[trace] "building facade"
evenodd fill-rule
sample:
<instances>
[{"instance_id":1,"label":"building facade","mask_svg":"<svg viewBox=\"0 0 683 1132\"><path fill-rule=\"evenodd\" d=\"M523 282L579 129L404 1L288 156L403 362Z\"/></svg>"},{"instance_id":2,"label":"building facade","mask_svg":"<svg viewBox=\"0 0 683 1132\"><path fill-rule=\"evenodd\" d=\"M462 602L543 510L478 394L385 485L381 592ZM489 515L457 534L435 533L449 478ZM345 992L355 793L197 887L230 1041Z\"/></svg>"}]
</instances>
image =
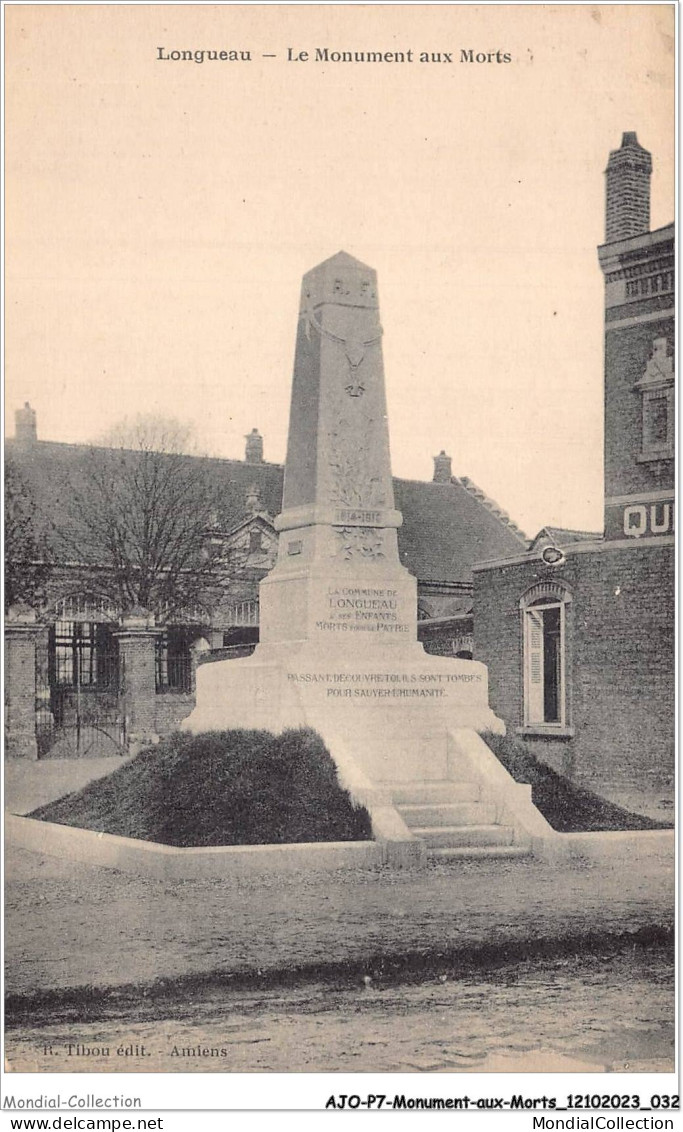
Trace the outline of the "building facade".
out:
<instances>
[{"instance_id":1,"label":"building facade","mask_svg":"<svg viewBox=\"0 0 683 1132\"><path fill-rule=\"evenodd\" d=\"M605 284L604 337L604 533L543 529L524 554L476 564L474 601L475 657L488 664L492 708L530 745L539 758L570 778L629 808L656 816L668 815L673 802L674 776L674 226L649 231L651 158L633 133L624 133L621 147L610 155L606 176L606 242L597 250Z\"/></svg>"},{"instance_id":2,"label":"building facade","mask_svg":"<svg viewBox=\"0 0 683 1132\"><path fill-rule=\"evenodd\" d=\"M244 460L203 460L219 507L205 539L218 553L219 569L198 600L172 612L123 607L112 583L111 570L72 541L66 554L62 535L73 521L73 500L85 497L94 461L105 460L109 450L39 440L35 411L28 404L17 412L15 439L7 441L6 452L30 493L36 527L50 546L53 565L42 600L29 609L15 609L6 623L6 639L13 662L6 668L7 748L11 757L63 757L104 755L171 732L194 707L194 674L199 661L247 655L259 639L259 583L276 563L278 538L273 519L281 510L284 468L264 460L262 438L255 428L247 437ZM443 451L435 459L432 482L394 479L395 504L404 516L398 544L402 563L418 578L418 612L421 638L428 650L445 655L472 657L472 564L483 556L510 554L527 548L527 539L505 513L466 477L453 476L450 458Z\"/></svg>"}]
</instances>

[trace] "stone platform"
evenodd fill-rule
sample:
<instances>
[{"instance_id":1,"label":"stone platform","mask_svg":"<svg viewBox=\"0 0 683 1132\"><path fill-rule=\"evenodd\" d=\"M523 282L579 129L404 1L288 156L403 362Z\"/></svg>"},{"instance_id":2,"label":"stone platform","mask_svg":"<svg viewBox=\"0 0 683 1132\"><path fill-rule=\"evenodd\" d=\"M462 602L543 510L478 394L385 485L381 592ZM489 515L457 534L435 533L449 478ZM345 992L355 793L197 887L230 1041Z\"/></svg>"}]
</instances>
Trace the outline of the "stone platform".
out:
<instances>
[{"instance_id":1,"label":"stone platform","mask_svg":"<svg viewBox=\"0 0 683 1132\"><path fill-rule=\"evenodd\" d=\"M331 656L305 646L298 651L290 647L278 654L277 646L260 646L250 658L201 664L197 672L197 707L181 726L184 730L200 731L238 727L267 729L278 733L288 727L313 727L329 742L340 737L353 749L359 768L373 783L449 779L447 736L450 729L503 732L503 726L488 706L487 669L478 662L432 657L423 652L422 645L414 644L379 655L376 649L366 652L358 648L353 655L338 648Z\"/></svg>"}]
</instances>

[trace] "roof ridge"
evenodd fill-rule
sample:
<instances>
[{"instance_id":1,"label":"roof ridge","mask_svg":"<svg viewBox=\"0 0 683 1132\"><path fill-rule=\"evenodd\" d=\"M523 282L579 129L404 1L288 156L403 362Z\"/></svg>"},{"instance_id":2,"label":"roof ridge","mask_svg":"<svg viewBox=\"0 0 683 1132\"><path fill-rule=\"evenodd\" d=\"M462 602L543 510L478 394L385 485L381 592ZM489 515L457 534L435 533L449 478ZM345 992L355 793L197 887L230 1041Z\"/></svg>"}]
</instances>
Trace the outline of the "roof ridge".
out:
<instances>
[{"instance_id":1,"label":"roof ridge","mask_svg":"<svg viewBox=\"0 0 683 1132\"><path fill-rule=\"evenodd\" d=\"M451 480L458 483L470 494L475 498L504 525L508 527L521 541L528 545L529 539L525 533L503 508L483 491L469 476L454 477Z\"/></svg>"},{"instance_id":2,"label":"roof ridge","mask_svg":"<svg viewBox=\"0 0 683 1132\"><path fill-rule=\"evenodd\" d=\"M74 442L45 439L37 439L30 445L20 445L19 450L27 455L34 454L38 446L50 446L55 448L77 450L114 451L137 452L142 450L131 448L120 448L116 446L86 442ZM251 468L267 467L284 469L284 464L263 460L256 463L247 461L243 458L210 455L198 453L176 453L193 459L212 461L218 463L229 463ZM5 446L16 443L16 437L5 437ZM154 449L161 455L175 455L177 454Z\"/></svg>"}]
</instances>

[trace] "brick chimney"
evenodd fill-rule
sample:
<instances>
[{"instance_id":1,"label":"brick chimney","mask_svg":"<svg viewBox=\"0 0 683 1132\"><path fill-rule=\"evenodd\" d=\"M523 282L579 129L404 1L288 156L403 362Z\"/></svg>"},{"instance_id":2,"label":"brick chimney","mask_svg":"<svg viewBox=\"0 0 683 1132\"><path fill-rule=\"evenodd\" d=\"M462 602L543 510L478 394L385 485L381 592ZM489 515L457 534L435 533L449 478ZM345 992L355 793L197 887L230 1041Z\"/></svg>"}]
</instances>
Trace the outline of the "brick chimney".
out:
<instances>
[{"instance_id":1,"label":"brick chimney","mask_svg":"<svg viewBox=\"0 0 683 1132\"><path fill-rule=\"evenodd\" d=\"M24 407L15 412L15 439L18 445L25 447L29 447L37 442L37 420L35 410L31 408L29 402L25 402Z\"/></svg>"},{"instance_id":2,"label":"brick chimney","mask_svg":"<svg viewBox=\"0 0 683 1132\"><path fill-rule=\"evenodd\" d=\"M263 438L255 427L246 437L245 459L246 463L255 464L263 463Z\"/></svg>"},{"instance_id":3,"label":"brick chimney","mask_svg":"<svg viewBox=\"0 0 683 1132\"><path fill-rule=\"evenodd\" d=\"M452 458L446 454L445 450L442 449L439 455L433 457L434 465L433 482L438 483L447 483L451 481L452 475Z\"/></svg>"},{"instance_id":4,"label":"brick chimney","mask_svg":"<svg viewBox=\"0 0 683 1132\"><path fill-rule=\"evenodd\" d=\"M624 132L620 149L610 152L606 175L606 229L605 242L610 243L648 232L650 228L650 181L652 169L652 155L639 144L635 132Z\"/></svg>"}]
</instances>

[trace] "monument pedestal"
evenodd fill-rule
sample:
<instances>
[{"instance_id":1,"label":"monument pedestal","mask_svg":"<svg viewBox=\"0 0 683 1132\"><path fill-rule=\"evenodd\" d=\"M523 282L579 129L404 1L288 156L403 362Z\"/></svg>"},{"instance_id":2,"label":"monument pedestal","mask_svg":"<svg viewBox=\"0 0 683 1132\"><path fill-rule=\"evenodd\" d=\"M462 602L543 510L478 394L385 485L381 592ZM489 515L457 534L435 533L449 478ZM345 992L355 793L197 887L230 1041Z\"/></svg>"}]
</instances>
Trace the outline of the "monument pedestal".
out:
<instances>
[{"instance_id":1,"label":"monument pedestal","mask_svg":"<svg viewBox=\"0 0 683 1132\"><path fill-rule=\"evenodd\" d=\"M275 522L280 533L277 565L260 584L260 643L251 658L203 663L197 669L197 707L181 727L194 731L234 728L261 728L272 731L309 726L320 733L348 784L352 778L355 800L369 801L375 834L386 842L411 846L420 854L430 839L441 853L451 816L469 819L473 844L481 846L491 808L477 801L482 789L472 782L460 794L453 784L460 773L453 733L505 730L489 707L487 671L481 663L428 656L417 641L417 582L400 563L396 533L403 519L394 506L375 271L341 252L304 276L295 361L282 513ZM452 851L460 851L462 830L452 829ZM411 831L406 823L420 819L428 823ZM490 833L494 848L502 833Z\"/></svg>"},{"instance_id":2,"label":"monument pedestal","mask_svg":"<svg viewBox=\"0 0 683 1132\"><path fill-rule=\"evenodd\" d=\"M487 668L478 662L426 656L419 644L384 650L335 650L332 656L307 644L299 648L290 644L285 651L264 644L250 658L201 664L197 671L197 708L181 727L194 731L239 727L262 728L276 732L289 728L309 726L319 732L333 750L337 738L351 748L362 772L376 783L448 779L447 738L449 730L466 728L502 732L503 726L488 706Z\"/></svg>"},{"instance_id":3,"label":"monument pedestal","mask_svg":"<svg viewBox=\"0 0 683 1132\"><path fill-rule=\"evenodd\" d=\"M332 559L329 568L313 567L299 571L276 568L260 584L260 639L275 652L281 645L287 654L298 641L323 656L357 652L382 654L412 650L416 656L425 654L417 643L415 623L417 600L415 579L400 568L385 573L344 569Z\"/></svg>"}]
</instances>

